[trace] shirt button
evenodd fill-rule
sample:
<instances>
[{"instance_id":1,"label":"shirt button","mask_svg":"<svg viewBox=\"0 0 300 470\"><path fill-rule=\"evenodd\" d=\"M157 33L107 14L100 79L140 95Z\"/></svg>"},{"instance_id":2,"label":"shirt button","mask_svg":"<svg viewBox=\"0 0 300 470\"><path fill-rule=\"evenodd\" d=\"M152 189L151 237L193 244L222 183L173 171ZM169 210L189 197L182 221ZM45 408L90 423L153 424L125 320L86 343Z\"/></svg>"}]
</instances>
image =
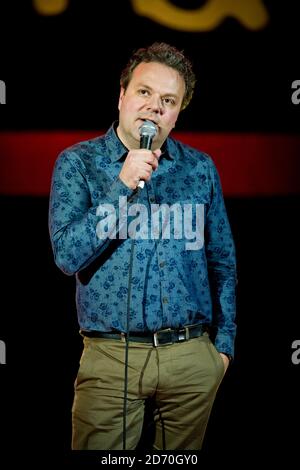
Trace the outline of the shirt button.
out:
<instances>
[{"instance_id":1,"label":"shirt button","mask_svg":"<svg viewBox=\"0 0 300 470\"><path fill-rule=\"evenodd\" d=\"M163 297L162 301L163 301L164 304L167 304L168 302L168 298L167 297Z\"/></svg>"},{"instance_id":2,"label":"shirt button","mask_svg":"<svg viewBox=\"0 0 300 470\"><path fill-rule=\"evenodd\" d=\"M163 261L159 263L159 267L162 268L165 266L165 262Z\"/></svg>"},{"instance_id":3,"label":"shirt button","mask_svg":"<svg viewBox=\"0 0 300 470\"><path fill-rule=\"evenodd\" d=\"M155 201L155 197L151 196L150 195L149 201L150 199L150 203L154 203Z\"/></svg>"}]
</instances>

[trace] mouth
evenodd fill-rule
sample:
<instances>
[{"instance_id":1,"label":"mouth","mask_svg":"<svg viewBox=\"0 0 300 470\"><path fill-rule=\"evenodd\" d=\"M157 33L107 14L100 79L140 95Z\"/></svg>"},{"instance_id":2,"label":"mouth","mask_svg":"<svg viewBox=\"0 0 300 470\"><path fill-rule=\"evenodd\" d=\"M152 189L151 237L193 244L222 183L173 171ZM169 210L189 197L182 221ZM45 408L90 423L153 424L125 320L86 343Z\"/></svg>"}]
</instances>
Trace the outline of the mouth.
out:
<instances>
[{"instance_id":1,"label":"mouth","mask_svg":"<svg viewBox=\"0 0 300 470\"><path fill-rule=\"evenodd\" d=\"M146 121L150 121L157 127L159 127L158 123L156 123L158 122L154 120L149 118L139 118L140 120L144 122Z\"/></svg>"}]
</instances>

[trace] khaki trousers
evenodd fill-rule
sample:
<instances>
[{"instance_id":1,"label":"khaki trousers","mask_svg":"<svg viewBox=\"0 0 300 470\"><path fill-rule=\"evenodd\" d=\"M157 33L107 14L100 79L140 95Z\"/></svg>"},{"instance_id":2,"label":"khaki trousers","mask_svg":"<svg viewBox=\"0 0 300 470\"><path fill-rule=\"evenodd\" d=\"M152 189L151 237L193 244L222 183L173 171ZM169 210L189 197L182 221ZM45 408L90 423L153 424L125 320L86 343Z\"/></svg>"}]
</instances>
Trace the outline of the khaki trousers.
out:
<instances>
[{"instance_id":1,"label":"khaki trousers","mask_svg":"<svg viewBox=\"0 0 300 470\"><path fill-rule=\"evenodd\" d=\"M197 450L201 448L208 420L218 387L224 375L224 366L223 361L206 333L203 336L180 343L161 346L156 348L149 344L133 342L129 343L126 446L127 451L137 447L142 431L144 415L145 399L152 397L155 404L153 414L155 426L153 449L160 450ZM73 450L119 450L123 448L123 418L125 342L101 338L90 338L84 337L84 348L75 385L75 393L72 414L73 427L72 446Z\"/></svg>"}]
</instances>

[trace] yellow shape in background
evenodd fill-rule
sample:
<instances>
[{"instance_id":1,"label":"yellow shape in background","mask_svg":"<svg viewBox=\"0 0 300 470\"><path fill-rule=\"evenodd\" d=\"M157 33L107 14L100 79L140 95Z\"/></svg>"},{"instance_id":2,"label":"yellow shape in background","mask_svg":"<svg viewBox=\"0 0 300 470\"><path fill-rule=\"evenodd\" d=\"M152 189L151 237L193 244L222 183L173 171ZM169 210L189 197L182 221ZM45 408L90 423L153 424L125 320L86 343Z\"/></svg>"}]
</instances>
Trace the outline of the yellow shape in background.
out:
<instances>
[{"instance_id":1,"label":"yellow shape in background","mask_svg":"<svg viewBox=\"0 0 300 470\"><path fill-rule=\"evenodd\" d=\"M235 17L244 27L254 30L260 29L266 26L269 20L269 16L267 11L261 0L207 0L207 3L197 9L189 10L175 6L168 0L131 0L135 13L141 16L145 16L158 23L173 29L193 32L208 31L215 28L227 17Z\"/></svg>"},{"instance_id":2,"label":"yellow shape in background","mask_svg":"<svg viewBox=\"0 0 300 470\"><path fill-rule=\"evenodd\" d=\"M36 11L41 15L49 16L53 15L57 15L62 13L68 8L69 4L69 0L33 0L33 5Z\"/></svg>"}]
</instances>

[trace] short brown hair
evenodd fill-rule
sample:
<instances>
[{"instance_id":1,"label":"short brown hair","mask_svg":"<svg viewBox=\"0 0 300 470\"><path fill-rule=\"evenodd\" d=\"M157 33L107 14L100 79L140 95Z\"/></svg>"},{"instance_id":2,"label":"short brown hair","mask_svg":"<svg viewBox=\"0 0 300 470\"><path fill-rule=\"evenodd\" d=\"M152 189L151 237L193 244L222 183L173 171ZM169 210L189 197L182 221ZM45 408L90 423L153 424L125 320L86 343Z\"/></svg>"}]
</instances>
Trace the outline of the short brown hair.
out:
<instances>
[{"instance_id":1,"label":"short brown hair","mask_svg":"<svg viewBox=\"0 0 300 470\"><path fill-rule=\"evenodd\" d=\"M181 110L187 107L192 97L196 81L191 62L183 53L174 47L162 42L160 43L156 42L146 48L140 48L134 52L126 66L121 73L120 82L125 91L132 77L133 70L142 62L148 63L151 62L156 62L161 63L174 69L181 75L185 83L185 92L181 106Z\"/></svg>"}]
</instances>

